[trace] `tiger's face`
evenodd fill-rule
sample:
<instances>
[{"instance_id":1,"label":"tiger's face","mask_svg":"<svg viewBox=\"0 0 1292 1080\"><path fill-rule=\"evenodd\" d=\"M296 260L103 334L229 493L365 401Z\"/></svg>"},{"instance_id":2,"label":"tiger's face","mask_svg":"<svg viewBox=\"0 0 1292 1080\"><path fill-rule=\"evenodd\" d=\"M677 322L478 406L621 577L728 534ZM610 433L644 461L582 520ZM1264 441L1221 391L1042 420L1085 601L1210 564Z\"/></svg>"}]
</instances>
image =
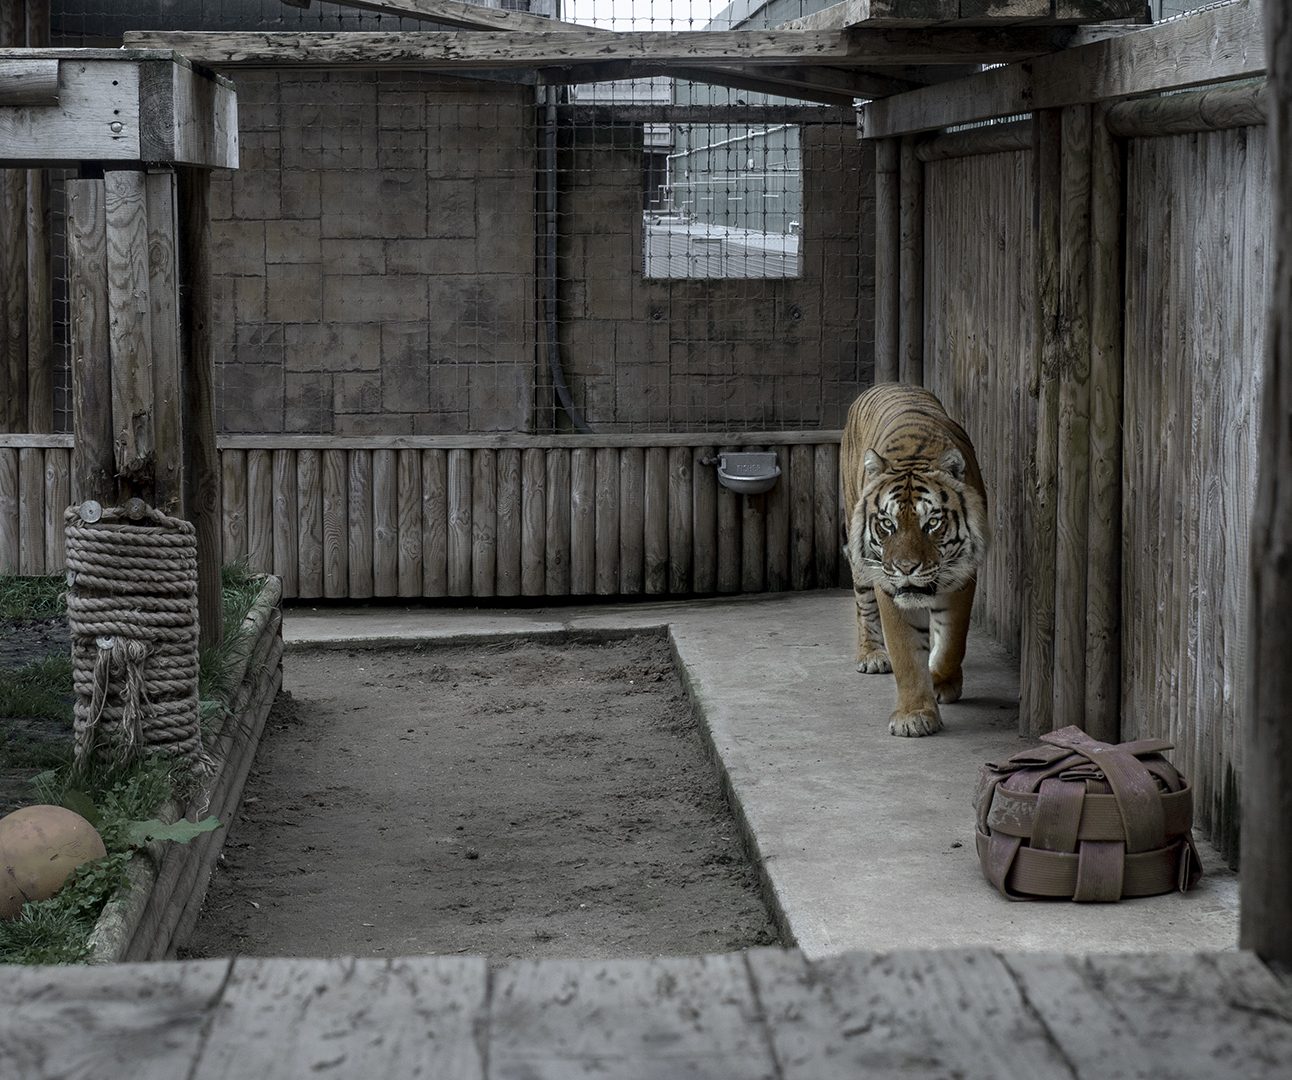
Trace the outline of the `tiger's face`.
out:
<instances>
[{"instance_id":1,"label":"tiger's face","mask_svg":"<svg viewBox=\"0 0 1292 1080\"><path fill-rule=\"evenodd\" d=\"M964 485L965 461L959 449L949 448L935 465L893 466L872 449L864 454L865 484L850 523L848 553L859 583L881 589L901 608L930 607L938 595L955 592L967 584L980 564L988 542L985 505L981 495Z\"/></svg>"}]
</instances>

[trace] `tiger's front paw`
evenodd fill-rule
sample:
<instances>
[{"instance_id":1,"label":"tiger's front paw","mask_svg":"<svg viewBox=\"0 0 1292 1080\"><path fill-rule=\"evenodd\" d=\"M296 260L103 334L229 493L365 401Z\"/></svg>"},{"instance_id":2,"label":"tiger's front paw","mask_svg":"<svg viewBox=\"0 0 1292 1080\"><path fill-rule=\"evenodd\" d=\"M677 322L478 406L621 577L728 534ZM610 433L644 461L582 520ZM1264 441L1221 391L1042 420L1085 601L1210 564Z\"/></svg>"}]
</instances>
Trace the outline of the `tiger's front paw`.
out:
<instances>
[{"instance_id":1,"label":"tiger's front paw","mask_svg":"<svg viewBox=\"0 0 1292 1080\"><path fill-rule=\"evenodd\" d=\"M963 683L963 675L959 671L954 674L946 677L934 676L933 681L936 699L940 703L952 703L957 701L962 697Z\"/></svg>"},{"instance_id":2,"label":"tiger's front paw","mask_svg":"<svg viewBox=\"0 0 1292 1080\"><path fill-rule=\"evenodd\" d=\"M862 653L858 660L856 671L860 673L875 674L889 673L893 670L886 650L879 648L871 648Z\"/></svg>"},{"instance_id":3,"label":"tiger's front paw","mask_svg":"<svg viewBox=\"0 0 1292 1080\"><path fill-rule=\"evenodd\" d=\"M920 737L933 734L941 730L943 725L936 705L931 705L909 712L895 711L890 718L889 729L891 735L906 737Z\"/></svg>"}]
</instances>

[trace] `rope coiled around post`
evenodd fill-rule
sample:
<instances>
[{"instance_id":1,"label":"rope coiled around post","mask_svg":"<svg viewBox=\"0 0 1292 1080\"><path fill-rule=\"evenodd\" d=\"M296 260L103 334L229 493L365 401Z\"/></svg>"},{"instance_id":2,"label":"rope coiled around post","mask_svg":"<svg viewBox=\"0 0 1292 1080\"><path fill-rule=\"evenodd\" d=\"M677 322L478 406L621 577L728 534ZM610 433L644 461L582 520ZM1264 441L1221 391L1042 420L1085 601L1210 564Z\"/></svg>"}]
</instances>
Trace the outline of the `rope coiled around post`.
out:
<instances>
[{"instance_id":1,"label":"rope coiled around post","mask_svg":"<svg viewBox=\"0 0 1292 1080\"><path fill-rule=\"evenodd\" d=\"M68 508L65 515L68 574L68 613L73 655L75 757L81 763L94 753L125 759L153 751L184 758L197 767L207 761L201 743L198 680L197 546L194 525L134 502L129 508L102 508L92 501Z\"/></svg>"}]
</instances>

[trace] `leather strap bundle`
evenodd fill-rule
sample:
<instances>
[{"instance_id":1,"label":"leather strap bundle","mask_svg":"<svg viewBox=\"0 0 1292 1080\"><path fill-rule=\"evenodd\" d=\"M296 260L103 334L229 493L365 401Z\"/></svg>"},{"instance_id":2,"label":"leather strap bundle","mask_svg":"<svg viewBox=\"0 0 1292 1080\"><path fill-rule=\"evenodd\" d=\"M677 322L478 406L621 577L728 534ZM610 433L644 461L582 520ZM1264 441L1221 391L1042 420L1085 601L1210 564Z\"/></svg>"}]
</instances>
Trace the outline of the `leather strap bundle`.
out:
<instances>
[{"instance_id":1,"label":"leather strap bundle","mask_svg":"<svg viewBox=\"0 0 1292 1080\"><path fill-rule=\"evenodd\" d=\"M1077 727L1068 727L1040 737L1046 745L1016 753L1003 763L983 766L975 798L978 855L986 878L1004 895L1012 899L1060 897L1081 901L1110 901L1192 888L1203 872L1191 834L1192 803L1190 786L1160 754L1173 744L1155 738L1113 745L1093 740Z\"/></svg>"}]
</instances>

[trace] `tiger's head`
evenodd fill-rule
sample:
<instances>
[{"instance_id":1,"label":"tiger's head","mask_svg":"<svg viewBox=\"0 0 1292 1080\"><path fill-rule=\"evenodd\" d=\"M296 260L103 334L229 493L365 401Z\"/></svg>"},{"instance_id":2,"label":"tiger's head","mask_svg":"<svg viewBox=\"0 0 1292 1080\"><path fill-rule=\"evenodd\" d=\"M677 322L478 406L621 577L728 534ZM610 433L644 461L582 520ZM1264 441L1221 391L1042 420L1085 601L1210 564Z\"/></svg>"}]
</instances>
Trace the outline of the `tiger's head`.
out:
<instances>
[{"instance_id":1,"label":"tiger's head","mask_svg":"<svg viewBox=\"0 0 1292 1080\"><path fill-rule=\"evenodd\" d=\"M892 597L900 608L928 607L936 596L957 591L971 580L986 552L989 534L984 495L965 482L966 462L960 450L951 446L933 463L893 465L872 449L864 454L864 481L861 496L853 510L848 533L848 552L858 583L880 589Z\"/></svg>"}]
</instances>

